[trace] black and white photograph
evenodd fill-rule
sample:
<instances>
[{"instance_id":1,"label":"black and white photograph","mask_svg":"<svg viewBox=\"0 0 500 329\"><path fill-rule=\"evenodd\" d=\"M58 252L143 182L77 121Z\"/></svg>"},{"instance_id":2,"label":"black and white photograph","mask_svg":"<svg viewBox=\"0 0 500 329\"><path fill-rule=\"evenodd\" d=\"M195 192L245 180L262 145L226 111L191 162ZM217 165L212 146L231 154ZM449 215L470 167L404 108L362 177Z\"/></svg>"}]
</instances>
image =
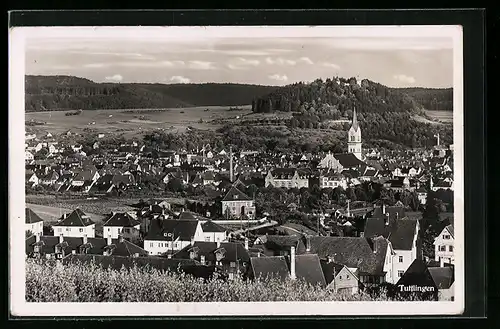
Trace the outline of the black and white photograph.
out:
<instances>
[{"instance_id":1,"label":"black and white photograph","mask_svg":"<svg viewBox=\"0 0 500 329\"><path fill-rule=\"evenodd\" d=\"M21 27L10 29L9 178L9 214L11 313L20 316L110 316L401 315L457 315L464 309L464 216L462 31L460 26L266 26L102 27Z\"/></svg>"}]
</instances>

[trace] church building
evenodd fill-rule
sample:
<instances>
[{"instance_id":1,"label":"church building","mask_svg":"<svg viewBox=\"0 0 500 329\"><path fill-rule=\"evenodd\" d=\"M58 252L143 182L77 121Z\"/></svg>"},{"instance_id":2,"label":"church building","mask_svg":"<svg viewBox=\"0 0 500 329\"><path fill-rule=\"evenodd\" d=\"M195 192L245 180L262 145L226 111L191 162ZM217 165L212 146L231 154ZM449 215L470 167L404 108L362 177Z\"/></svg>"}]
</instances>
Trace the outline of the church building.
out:
<instances>
[{"instance_id":1,"label":"church building","mask_svg":"<svg viewBox=\"0 0 500 329\"><path fill-rule=\"evenodd\" d=\"M362 150L361 133L361 129L359 125L357 120L356 109L354 108L353 114L352 125L348 132L348 153L352 153L353 154L360 160L362 160Z\"/></svg>"}]
</instances>

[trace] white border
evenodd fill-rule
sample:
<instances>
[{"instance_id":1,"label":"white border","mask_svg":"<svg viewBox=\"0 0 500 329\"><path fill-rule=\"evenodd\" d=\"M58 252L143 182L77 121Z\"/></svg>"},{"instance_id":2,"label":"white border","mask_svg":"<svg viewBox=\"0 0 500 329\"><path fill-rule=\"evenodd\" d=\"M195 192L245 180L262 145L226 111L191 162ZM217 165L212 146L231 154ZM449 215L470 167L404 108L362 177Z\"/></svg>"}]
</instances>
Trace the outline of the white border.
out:
<instances>
[{"instance_id":1,"label":"white border","mask_svg":"<svg viewBox=\"0 0 500 329\"><path fill-rule=\"evenodd\" d=\"M268 26L252 27L232 26L228 27L33 27L11 28L9 34L9 210L10 302L11 314L15 316L179 316L284 316L330 315L355 316L392 315L450 315L463 313L464 307L464 226L463 137L463 61L462 26L358 26L284 27ZM25 259L24 210L25 198L24 183L24 91L25 39L46 37L97 38L124 36L131 39L138 38L160 39L169 38L186 40L196 38L311 37L379 38L384 37L414 38L429 37L450 37L453 41L454 81L454 168L455 200L454 221L456 241L463 242L455 244L456 261L455 288L455 301L451 302L284 302L224 303L25 303Z\"/></svg>"}]
</instances>

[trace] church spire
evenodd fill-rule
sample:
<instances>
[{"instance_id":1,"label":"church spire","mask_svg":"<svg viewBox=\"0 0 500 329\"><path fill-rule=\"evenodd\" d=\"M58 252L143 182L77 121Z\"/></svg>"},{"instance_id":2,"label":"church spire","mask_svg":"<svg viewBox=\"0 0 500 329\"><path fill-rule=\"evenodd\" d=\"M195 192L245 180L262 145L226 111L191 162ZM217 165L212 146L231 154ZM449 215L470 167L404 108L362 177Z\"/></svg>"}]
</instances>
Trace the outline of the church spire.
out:
<instances>
[{"instance_id":1,"label":"church spire","mask_svg":"<svg viewBox=\"0 0 500 329\"><path fill-rule=\"evenodd\" d=\"M353 131L357 131L359 127L357 119L356 110L355 106L353 112L352 127L355 130Z\"/></svg>"}]
</instances>

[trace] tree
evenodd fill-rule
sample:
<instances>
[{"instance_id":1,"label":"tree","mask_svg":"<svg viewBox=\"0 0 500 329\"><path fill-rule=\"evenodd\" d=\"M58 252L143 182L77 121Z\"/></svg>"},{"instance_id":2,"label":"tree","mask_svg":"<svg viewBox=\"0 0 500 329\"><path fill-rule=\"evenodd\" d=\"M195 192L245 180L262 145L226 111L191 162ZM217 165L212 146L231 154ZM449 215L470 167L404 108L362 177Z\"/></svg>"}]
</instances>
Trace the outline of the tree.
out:
<instances>
[{"instance_id":1,"label":"tree","mask_svg":"<svg viewBox=\"0 0 500 329\"><path fill-rule=\"evenodd\" d=\"M169 181L167 184L167 189L173 192L180 192L184 190L184 188L182 180L178 178L174 178L170 180Z\"/></svg>"}]
</instances>

